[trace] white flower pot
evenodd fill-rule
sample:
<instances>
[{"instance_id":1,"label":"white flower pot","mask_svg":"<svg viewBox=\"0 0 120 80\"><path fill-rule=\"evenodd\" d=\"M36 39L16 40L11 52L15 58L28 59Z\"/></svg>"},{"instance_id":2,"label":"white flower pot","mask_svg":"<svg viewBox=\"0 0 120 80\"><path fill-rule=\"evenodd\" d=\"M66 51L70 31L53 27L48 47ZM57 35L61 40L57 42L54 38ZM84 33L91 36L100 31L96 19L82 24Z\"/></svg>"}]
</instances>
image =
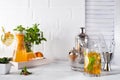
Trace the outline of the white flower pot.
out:
<instances>
[{"instance_id":1,"label":"white flower pot","mask_svg":"<svg viewBox=\"0 0 120 80\"><path fill-rule=\"evenodd\" d=\"M10 72L11 64L10 63L6 64L1 64L0 62L0 74L8 74Z\"/></svg>"}]
</instances>

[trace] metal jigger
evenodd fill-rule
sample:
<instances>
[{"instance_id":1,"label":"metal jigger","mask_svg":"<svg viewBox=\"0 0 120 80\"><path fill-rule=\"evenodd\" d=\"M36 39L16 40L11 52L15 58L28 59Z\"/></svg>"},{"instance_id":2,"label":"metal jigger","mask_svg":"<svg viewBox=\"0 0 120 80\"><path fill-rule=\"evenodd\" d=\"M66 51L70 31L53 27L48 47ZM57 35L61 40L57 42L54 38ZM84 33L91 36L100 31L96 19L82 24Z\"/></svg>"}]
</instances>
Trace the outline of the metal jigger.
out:
<instances>
[{"instance_id":1,"label":"metal jigger","mask_svg":"<svg viewBox=\"0 0 120 80\"><path fill-rule=\"evenodd\" d=\"M112 58L112 53L108 52L104 52L106 53L103 53L104 65L103 70L106 71L111 71L111 67L110 63Z\"/></svg>"}]
</instances>

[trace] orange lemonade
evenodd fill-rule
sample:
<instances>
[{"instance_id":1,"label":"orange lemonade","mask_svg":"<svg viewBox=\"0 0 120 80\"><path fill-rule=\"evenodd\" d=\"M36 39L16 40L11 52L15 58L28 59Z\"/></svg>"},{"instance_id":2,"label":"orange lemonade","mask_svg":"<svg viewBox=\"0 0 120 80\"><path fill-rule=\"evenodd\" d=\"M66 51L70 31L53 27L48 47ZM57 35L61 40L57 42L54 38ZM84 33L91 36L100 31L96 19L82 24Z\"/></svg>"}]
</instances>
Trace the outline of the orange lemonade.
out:
<instances>
[{"instance_id":1,"label":"orange lemonade","mask_svg":"<svg viewBox=\"0 0 120 80\"><path fill-rule=\"evenodd\" d=\"M17 42L17 46L15 52L14 51L13 61L17 62L28 61L27 56L26 49L24 43L24 34L16 34Z\"/></svg>"}]
</instances>

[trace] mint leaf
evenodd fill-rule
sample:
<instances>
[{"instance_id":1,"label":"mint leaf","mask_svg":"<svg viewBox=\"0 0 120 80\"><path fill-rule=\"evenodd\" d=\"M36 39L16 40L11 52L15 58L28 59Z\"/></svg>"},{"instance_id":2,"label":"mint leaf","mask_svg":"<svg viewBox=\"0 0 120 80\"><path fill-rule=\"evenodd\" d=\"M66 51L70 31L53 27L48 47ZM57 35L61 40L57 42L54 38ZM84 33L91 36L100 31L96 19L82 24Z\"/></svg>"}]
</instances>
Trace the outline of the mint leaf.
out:
<instances>
[{"instance_id":1,"label":"mint leaf","mask_svg":"<svg viewBox=\"0 0 120 80\"><path fill-rule=\"evenodd\" d=\"M18 31L22 32L26 29L21 25L18 25L17 28L14 29L14 31Z\"/></svg>"},{"instance_id":2,"label":"mint leaf","mask_svg":"<svg viewBox=\"0 0 120 80\"><path fill-rule=\"evenodd\" d=\"M90 64L94 64L95 60L95 57L90 57L89 60Z\"/></svg>"},{"instance_id":3,"label":"mint leaf","mask_svg":"<svg viewBox=\"0 0 120 80\"><path fill-rule=\"evenodd\" d=\"M93 70L93 66L95 62L95 57L89 57L89 63L87 68L89 72L90 71Z\"/></svg>"}]
</instances>

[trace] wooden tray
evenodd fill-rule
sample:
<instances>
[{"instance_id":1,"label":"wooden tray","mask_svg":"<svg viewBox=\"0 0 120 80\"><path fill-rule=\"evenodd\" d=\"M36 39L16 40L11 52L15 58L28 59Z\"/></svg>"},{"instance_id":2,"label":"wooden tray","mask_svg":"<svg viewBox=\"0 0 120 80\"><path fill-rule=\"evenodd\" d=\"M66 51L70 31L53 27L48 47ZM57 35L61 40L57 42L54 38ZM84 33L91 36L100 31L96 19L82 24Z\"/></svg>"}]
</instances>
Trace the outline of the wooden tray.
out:
<instances>
[{"instance_id":1,"label":"wooden tray","mask_svg":"<svg viewBox=\"0 0 120 80\"><path fill-rule=\"evenodd\" d=\"M24 62L15 62L11 61L10 63L11 63L14 68L15 66L15 69L20 69L24 67L25 66L28 68L36 67L37 66L47 64L51 62L52 60L44 58L40 59L36 59Z\"/></svg>"}]
</instances>

